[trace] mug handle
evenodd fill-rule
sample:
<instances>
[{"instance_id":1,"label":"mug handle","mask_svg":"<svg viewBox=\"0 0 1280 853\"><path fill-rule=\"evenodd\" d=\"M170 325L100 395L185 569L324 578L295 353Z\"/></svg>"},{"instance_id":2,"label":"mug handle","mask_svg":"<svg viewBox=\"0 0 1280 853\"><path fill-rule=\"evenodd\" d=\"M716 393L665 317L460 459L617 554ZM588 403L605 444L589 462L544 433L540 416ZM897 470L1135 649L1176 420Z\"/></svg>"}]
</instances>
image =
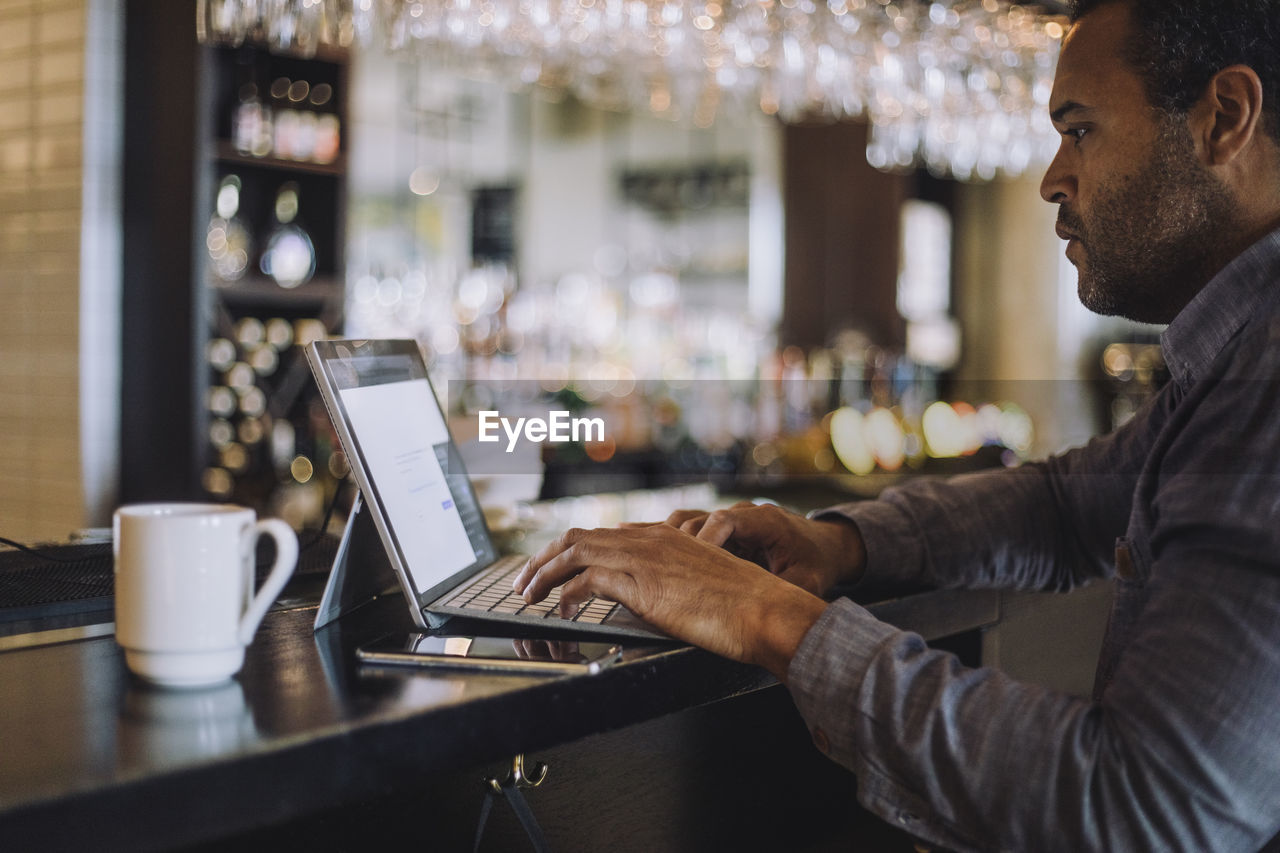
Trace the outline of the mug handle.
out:
<instances>
[{"instance_id":1,"label":"mug handle","mask_svg":"<svg viewBox=\"0 0 1280 853\"><path fill-rule=\"evenodd\" d=\"M256 540L259 535L267 534L275 540L277 555L269 575L243 615L239 626L238 639L242 646L249 646L261 621L282 590L295 568L298 556L298 542L296 534L288 524L278 519L264 519L256 522L247 532Z\"/></svg>"}]
</instances>

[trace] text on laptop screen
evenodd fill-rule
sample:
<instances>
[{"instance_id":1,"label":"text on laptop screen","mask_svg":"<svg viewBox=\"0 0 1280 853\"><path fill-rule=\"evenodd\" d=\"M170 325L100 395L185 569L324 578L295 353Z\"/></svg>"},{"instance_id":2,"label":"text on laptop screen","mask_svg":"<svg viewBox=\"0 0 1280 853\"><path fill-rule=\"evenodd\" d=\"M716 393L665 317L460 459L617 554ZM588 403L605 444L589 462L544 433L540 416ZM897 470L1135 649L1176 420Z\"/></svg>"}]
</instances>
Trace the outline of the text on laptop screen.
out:
<instances>
[{"instance_id":1,"label":"text on laptop screen","mask_svg":"<svg viewBox=\"0 0 1280 853\"><path fill-rule=\"evenodd\" d=\"M476 562L478 558L444 472L448 465L449 439L446 425L426 379L413 380L341 390L342 401L359 441L369 475L376 484L385 511L401 547L408 569L418 590L426 590Z\"/></svg>"}]
</instances>

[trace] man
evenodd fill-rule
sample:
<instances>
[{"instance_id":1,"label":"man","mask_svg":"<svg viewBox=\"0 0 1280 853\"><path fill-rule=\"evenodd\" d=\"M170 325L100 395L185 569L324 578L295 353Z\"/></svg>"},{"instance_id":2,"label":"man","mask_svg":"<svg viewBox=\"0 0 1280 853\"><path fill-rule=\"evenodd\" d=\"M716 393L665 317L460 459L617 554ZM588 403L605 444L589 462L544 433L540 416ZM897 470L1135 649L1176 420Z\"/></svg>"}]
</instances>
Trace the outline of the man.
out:
<instances>
[{"instance_id":1,"label":"man","mask_svg":"<svg viewBox=\"0 0 1280 853\"><path fill-rule=\"evenodd\" d=\"M515 584L532 601L560 583L569 606L594 592L620 601L672 634L732 658L762 664L788 685L818 747L857 773L862 803L921 838L954 850L1256 850L1280 833L1280 137L1280 1L1092 0L1079 3L1062 51L1049 109L1063 142L1041 185L1043 198L1059 207L1058 230L1078 271L1080 299L1095 311L1170 324L1161 341L1173 379L1151 404L1117 432L1044 462L941 482L916 480L867 503L837 508L809 521L773 508L740 507L713 513L677 513L665 525L568 533L532 559ZM1117 591L1091 702L1015 681L995 670L968 669L843 598L828 605L819 595L865 574L948 586L1060 589L1114 574ZM770 571L735 557L720 545L763 552Z\"/></svg>"}]
</instances>

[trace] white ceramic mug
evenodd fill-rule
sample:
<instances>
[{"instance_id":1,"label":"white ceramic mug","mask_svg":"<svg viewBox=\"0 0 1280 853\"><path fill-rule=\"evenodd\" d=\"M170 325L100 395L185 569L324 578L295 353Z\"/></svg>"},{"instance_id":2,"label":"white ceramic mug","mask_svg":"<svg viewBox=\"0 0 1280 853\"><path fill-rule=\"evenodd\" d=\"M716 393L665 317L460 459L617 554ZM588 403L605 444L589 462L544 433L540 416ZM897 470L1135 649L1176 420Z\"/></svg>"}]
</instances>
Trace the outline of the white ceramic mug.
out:
<instances>
[{"instance_id":1,"label":"white ceramic mug","mask_svg":"<svg viewBox=\"0 0 1280 853\"><path fill-rule=\"evenodd\" d=\"M155 503L123 506L114 513L115 605L117 642L124 648L128 669L151 682L172 686L195 686L225 681L241 669L245 651L265 613L280 593L296 565L298 550L297 535L285 522L275 519L257 520L253 509L229 505L193 503ZM260 534L275 539L277 559L261 589L254 595L255 547Z\"/></svg>"}]
</instances>

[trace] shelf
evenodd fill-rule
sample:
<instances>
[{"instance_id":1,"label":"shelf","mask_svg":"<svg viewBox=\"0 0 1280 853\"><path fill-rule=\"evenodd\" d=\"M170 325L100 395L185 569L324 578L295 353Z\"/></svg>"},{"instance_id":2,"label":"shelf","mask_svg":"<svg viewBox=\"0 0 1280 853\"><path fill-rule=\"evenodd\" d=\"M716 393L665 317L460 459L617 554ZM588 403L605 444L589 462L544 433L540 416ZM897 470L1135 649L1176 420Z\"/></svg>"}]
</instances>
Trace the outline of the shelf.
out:
<instances>
[{"instance_id":1,"label":"shelf","mask_svg":"<svg viewBox=\"0 0 1280 853\"><path fill-rule=\"evenodd\" d=\"M346 154L341 152L332 163L325 164L279 158L270 156L260 157L242 154L236 150L229 140L218 140L215 149L215 158L218 162L257 168L264 168L301 173L334 176L346 175Z\"/></svg>"},{"instance_id":2,"label":"shelf","mask_svg":"<svg viewBox=\"0 0 1280 853\"><path fill-rule=\"evenodd\" d=\"M316 278L296 288L288 289L280 287L271 279L259 276L246 278L235 282L211 282L210 291L226 303L241 306L309 307L342 301L344 291L341 281L331 278Z\"/></svg>"},{"instance_id":3,"label":"shelf","mask_svg":"<svg viewBox=\"0 0 1280 853\"><path fill-rule=\"evenodd\" d=\"M348 56L342 51L319 50L315 56L268 52L262 45L246 44L209 54L205 130L192 150L198 172L210 182L211 200L230 173L240 180L236 215L253 238L247 248L245 275L234 283L215 279L210 266L198 286L209 338L225 338L237 347L237 360L246 360L256 345L238 340L242 321L253 318L266 322L278 318L294 325L296 337L305 320L308 335L318 331L310 321L319 322L326 336L340 331L345 310L345 186L350 156L339 143L333 163L319 163L274 156L256 157L236 149L235 120L245 85L252 83L265 103L271 84L280 79L333 87L329 102L320 112L337 118L339 133L348 128ZM298 349L280 350L278 370L266 376L255 374L254 386L263 395L271 428L284 424L293 427L271 435L282 444L269 446L253 437L251 417L242 412L226 420L234 425L234 436L225 435L225 425L194 449L201 494L254 507L260 514L306 516L314 514L314 495L298 503L300 495L317 487L329 494L336 486L326 463L336 444L324 417L310 372ZM294 220L311 238L318 275L297 288L283 288L261 271L261 259L279 222L275 213L281 190L287 183L296 185L300 204ZM276 470L280 454L306 456L316 465L316 475L307 484L281 483ZM212 425L212 413L199 406L195 414L197 438ZM223 383L217 366L207 362L199 386ZM277 108L294 109L274 99L266 108L276 115ZM198 241L194 251L208 254L204 241ZM224 455L234 447L240 454Z\"/></svg>"}]
</instances>

